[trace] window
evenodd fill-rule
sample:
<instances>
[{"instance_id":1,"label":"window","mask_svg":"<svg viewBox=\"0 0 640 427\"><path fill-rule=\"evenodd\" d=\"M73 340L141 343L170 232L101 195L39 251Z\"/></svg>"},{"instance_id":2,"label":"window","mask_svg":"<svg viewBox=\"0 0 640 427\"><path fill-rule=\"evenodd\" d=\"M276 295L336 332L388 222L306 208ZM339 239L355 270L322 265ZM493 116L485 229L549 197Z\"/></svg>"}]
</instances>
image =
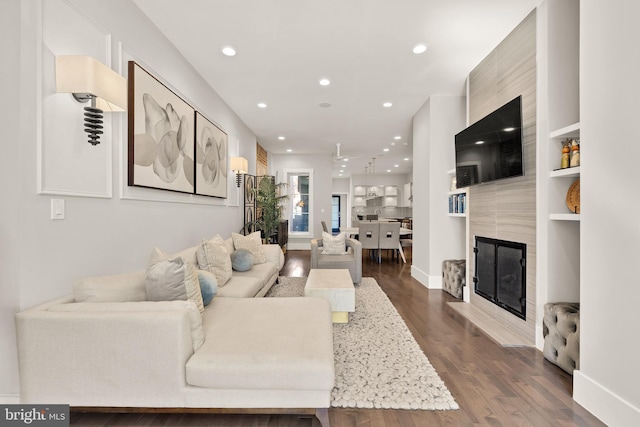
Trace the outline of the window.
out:
<instances>
[{"instance_id":1,"label":"window","mask_svg":"<svg viewBox=\"0 0 640 427\"><path fill-rule=\"evenodd\" d=\"M294 234L296 233L309 234L310 230L311 214L310 216L312 199L311 194L311 172L291 172L287 174L288 178L288 185L290 197L289 216L290 232Z\"/></svg>"}]
</instances>

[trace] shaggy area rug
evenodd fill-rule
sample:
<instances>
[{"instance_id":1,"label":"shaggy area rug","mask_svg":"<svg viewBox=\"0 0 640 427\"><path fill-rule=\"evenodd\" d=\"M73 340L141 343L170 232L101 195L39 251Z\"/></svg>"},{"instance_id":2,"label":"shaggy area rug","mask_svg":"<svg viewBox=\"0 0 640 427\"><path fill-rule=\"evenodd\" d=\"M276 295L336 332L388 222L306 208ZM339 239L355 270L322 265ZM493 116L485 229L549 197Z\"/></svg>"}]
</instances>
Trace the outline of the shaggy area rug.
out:
<instances>
[{"instance_id":1,"label":"shaggy area rug","mask_svg":"<svg viewBox=\"0 0 640 427\"><path fill-rule=\"evenodd\" d=\"M334 324L334 345L336 378L331 403L332 407L432 410L449 410L458 409L458 405L422 351L399 314L373 278L363 278L362 283L356 287L356 311L349 314L349 324ZM279 277L279 283L273 286L266 297L287 297L302 296L306 278Z\"/></svg>"}]
</instances>

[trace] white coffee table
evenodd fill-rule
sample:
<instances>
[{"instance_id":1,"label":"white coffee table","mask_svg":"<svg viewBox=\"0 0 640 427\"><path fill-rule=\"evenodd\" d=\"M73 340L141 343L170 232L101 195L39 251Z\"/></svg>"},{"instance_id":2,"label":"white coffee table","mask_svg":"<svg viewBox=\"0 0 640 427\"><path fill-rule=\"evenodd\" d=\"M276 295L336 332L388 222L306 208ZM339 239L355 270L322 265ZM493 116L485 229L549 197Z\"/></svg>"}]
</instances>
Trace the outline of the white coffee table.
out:
<instances>
[{"instance_id":1,"label":"white coffee table","mask_svg":"<svg viewBox=\"0 0 640 427\"><path fill-rule=\"evenodd\" d=\"M304 292L305 297L323 297L329 300L332 312L332 319L334 323L348 323L349 318L347 313L355 311L355 289L348 269L311 269L305 285Z\"/></svg>"}]
</instances>

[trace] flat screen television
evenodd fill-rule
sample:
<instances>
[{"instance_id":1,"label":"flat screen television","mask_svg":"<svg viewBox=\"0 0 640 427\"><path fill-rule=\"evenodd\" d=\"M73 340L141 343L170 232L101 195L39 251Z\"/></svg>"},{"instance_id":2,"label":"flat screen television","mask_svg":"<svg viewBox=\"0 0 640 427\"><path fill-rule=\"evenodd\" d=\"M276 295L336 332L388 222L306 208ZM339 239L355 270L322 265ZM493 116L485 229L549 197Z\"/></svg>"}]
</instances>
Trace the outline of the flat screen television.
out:
<instances>
[{"instance_id":1,"label":"flat screen television","mask_svg":"<svg viewBox=\"0 0 640 427\"><path fill-rule=\"evenodd\" d=\"M501 179L520 176L524 175L522 136L522 116L521 95L455 135L456 184L457 189Z\"/></svg>"}]
</instances>

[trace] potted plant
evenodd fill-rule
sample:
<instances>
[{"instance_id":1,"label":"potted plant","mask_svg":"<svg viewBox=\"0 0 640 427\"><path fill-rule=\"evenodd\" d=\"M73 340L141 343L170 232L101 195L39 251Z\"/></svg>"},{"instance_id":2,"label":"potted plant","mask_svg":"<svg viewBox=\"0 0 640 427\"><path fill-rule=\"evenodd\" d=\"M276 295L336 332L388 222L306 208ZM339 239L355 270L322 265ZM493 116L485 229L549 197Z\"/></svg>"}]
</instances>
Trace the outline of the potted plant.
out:
<instances>
[{"instance_id":1,"label":"potted plant","mask_svg":"<svg viewBox=\"0 0 640 427\"><path fill-rule=\"evenodd\" d=\"M257 207L257 218L254 224L256 230L262 231L262 238L265 243L269 243L272 238L276 233L280 222L284 205L288 199L288 195L284 193L286 183L276 183L274 176L261 176L255 189L250 190L254 193Z\"/></svg>"}]
</instances>

